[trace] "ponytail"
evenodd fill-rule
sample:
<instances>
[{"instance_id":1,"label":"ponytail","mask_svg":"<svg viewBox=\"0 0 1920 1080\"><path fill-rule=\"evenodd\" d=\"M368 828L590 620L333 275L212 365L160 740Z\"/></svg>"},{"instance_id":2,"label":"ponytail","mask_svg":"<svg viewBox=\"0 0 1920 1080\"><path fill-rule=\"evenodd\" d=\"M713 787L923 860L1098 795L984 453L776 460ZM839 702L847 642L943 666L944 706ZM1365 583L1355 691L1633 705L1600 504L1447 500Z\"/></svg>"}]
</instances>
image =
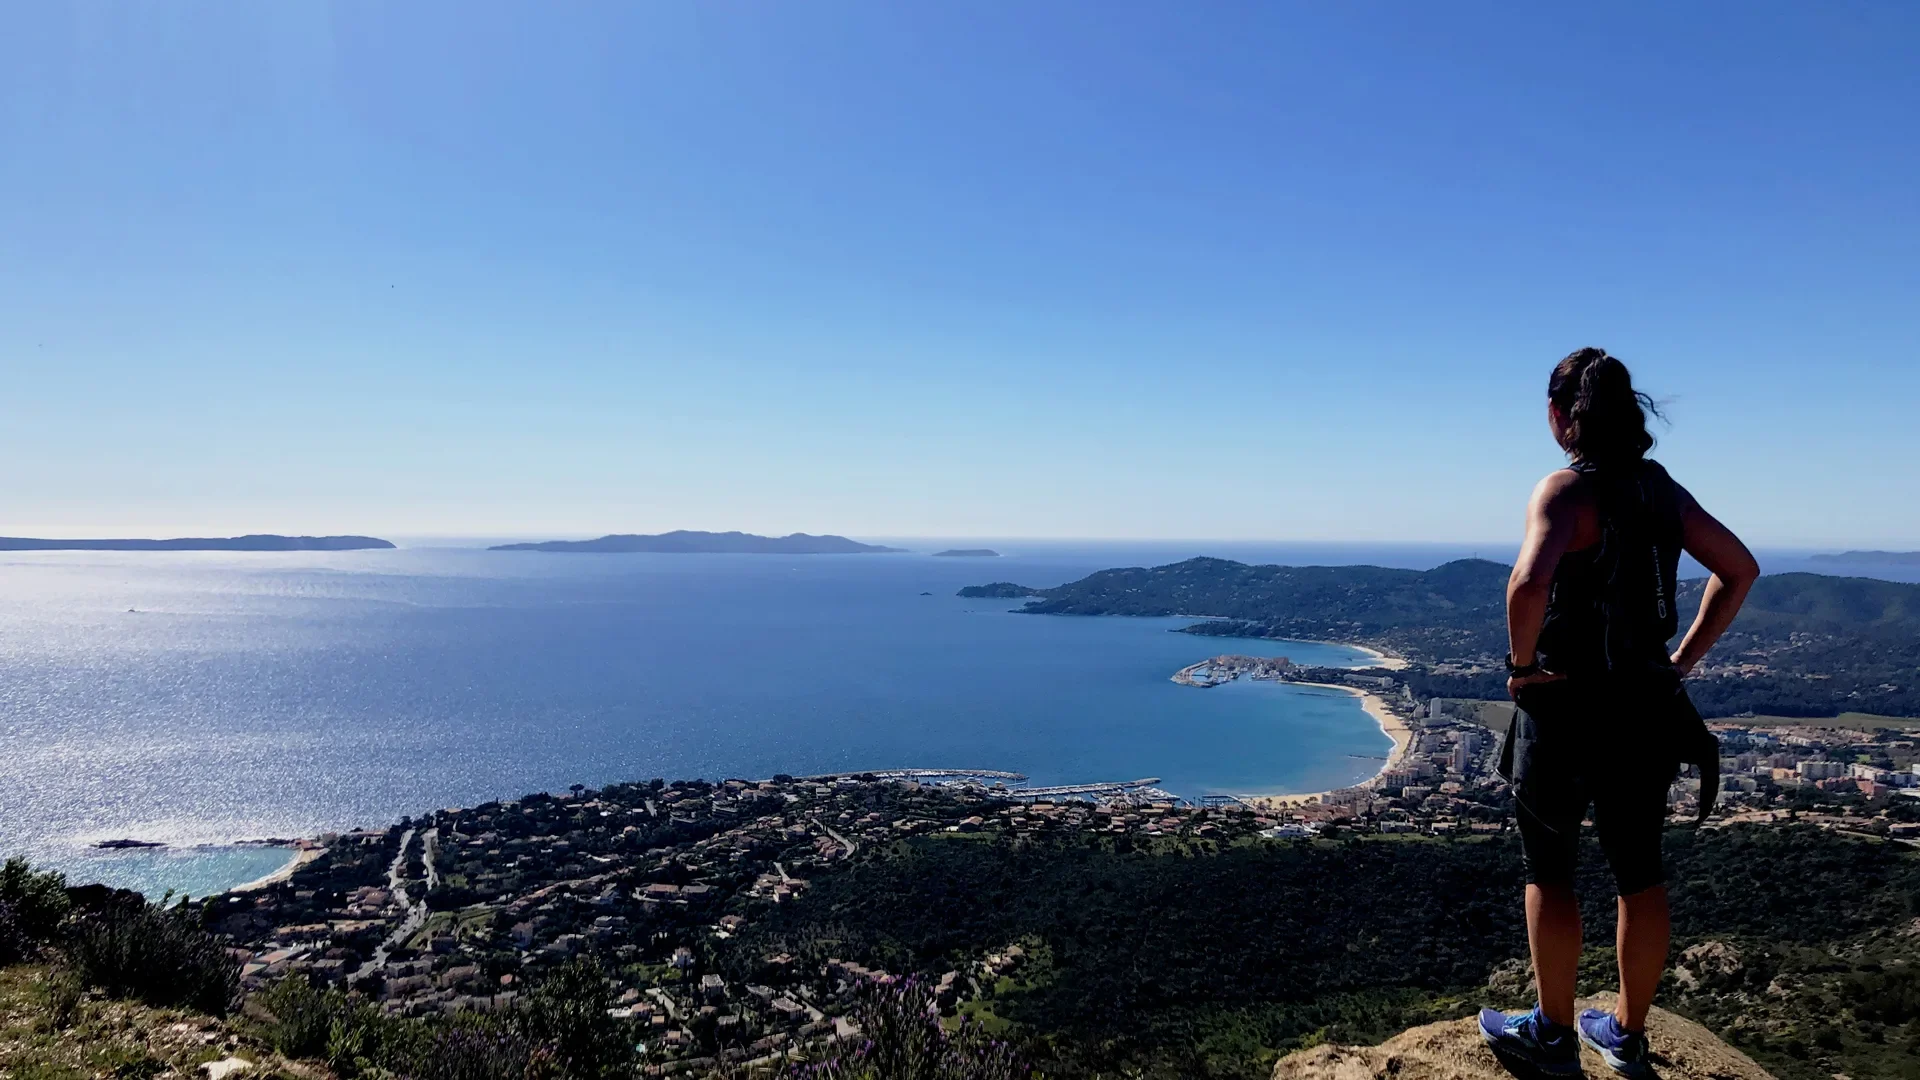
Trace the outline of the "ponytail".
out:
<instances>
[{"instance_id":1,"label":"ponytail","mask_svg":"<svg viewBox=\"0 0 1920 1080\"><path fill-rule=\"evenodd\" d=\"M1549 382L1549 399L1566 420L1561 445L1574 458L1599 464L1640 460L1653 446L1656 440L1647 430L1647 416L1662 417L1654 399L1634 388L1626 365L1602 349L1589 347L1578 350L1557 363Z\"/></svg>"}]
</instances>

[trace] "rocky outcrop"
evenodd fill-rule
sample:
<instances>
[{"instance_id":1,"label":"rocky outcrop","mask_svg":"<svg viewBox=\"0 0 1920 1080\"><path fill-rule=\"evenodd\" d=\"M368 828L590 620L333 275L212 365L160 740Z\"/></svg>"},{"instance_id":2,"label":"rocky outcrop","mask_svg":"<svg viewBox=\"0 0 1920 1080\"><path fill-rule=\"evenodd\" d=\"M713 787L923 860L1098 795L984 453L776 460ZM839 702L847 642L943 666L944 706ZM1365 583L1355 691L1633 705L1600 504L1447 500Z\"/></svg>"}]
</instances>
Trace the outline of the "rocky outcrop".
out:
<instances>
[{"instance_id":1,"label":"rocky outcrop","mask_svg":"<svg viewBox=\"0 0 1920 1080\"><path fill-rule=\"evenodd\" d=\"M1743 971L1743 956L1736 947L1722 941L1707 941L1685 949L1672 970L1677 983L1682 992L1691 992L1716 982L1724 982Z\"/></svg>"},{"instance_id":2,"label":"rocky outcrop","mask_svg":"<svg viewBox=\"0 0 1920 1080\"><path fill-rule=\"evenodd\" d=\"M1375 1047L1358 1047L1327 1044L1289 1054L1277 1063L1273 1080L1509 1080L1514 1076L1481 1041L1473 1017L1412 1028ZM1648 1031L1660 1080L1772 1080L1772 1076L1746 1055L1730 1047L1700 1025L1657 1008L1649 1018ZM1588 1077L1607 1078L1614 1076L1595 1054L1583 1050ZM1581 1001L1581 1007L1611 1008L1611 995Z\"/></svg>"}]
</instances>

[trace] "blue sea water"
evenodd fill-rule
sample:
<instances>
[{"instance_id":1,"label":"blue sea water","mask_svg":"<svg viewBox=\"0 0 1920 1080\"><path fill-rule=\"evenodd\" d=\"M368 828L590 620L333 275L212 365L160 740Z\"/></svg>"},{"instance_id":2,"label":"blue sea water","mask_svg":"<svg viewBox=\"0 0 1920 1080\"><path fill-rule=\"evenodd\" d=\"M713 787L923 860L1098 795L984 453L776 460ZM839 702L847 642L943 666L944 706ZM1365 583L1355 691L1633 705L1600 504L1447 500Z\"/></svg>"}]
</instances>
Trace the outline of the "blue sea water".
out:
<instances>
[{"instance_id":1,"label":"blue sea water","mask_svg":"<svg viewBox=\"0 0 1920 1080\"><path fill-rule=\"evenodd\" d=\"M1157 777L1180 795L1314 791L1371 776L1390 743L1351 695L1246 682L1202 691L1169 682L1176 668L1225 650L1287 656L1308 664L1362 664L1361 653L1329 644L1226 641L1167 632L1186 620L1012 615L1016 601L957 599L959 586L1001 579L1045 587L1114 565L1152 565L1200 554L1263 561L1431 566L1472 551L1438 546L991 543L1007 557L576 555L420 547L349 553L6 553L0 573L0 855L23 854L85 880L198 895L257 877L284 861L284 850L203 846L380 824L428 809L625 779L748 776L889 767L991 768L1024 772L1041 784ZM121 836L169 843L166 852L104 853L88 845Z\"/></svg>"}]
</instances>

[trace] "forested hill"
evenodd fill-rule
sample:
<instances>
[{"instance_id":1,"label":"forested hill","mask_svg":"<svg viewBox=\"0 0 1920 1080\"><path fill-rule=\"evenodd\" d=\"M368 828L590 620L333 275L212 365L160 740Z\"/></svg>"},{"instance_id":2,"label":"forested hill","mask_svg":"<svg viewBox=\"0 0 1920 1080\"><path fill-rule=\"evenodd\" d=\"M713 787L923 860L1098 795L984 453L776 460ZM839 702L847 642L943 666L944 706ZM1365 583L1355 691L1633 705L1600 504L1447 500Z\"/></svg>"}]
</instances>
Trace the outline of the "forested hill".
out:
<instances>
[{"instance_id":1,"label":"forested hill","mask_svg":"<svg viewBox=\"0 0 1920 1080\"><path fill-rule=\"evenodd\" d=\"M1763 576L1753 586L1736 627L1747 632L1853 632L1911 637L1920 634L1920 585L1861 577L1843 577L1797 572ZM1694 610L1705 583L1703 578L1682 582L1679 598L1683 612Z\"/></svg>"},{"instance_id":2,"label":"forested hill","mask_svg":"<svg viewBox=\"0 0 1920 1080\"><path fill-rule=\"evenodd\" d=\"M1503 592L1510 568L1484 559L1459 560L1425 571L1366 566L1306 566L1253 565L1213 558L1197 558L1165 566L1109 569L1051 589L1035 590L1024 611L1041 614L1190 615L1232 620L1231 626L1202 626L1196 630L1267 636L1379 642L1415 655L1433 658L1503 652ZM963 589L962 596L1009 596L1004 584Z\"/></svg>"},{"instance_id":3,"label":"forested hill","mask_svg":"<svg viewBox=\"0 0 1920 1080\"><path fill-rule=\"evenodd\" d=\"M1163 566L1110 569L1053 588L1037 589L1005 582L962 589L962 596L1031 598L1022 610L1038 614L1183 615L1214 618L1186 629L1199 634L1348 641L1393 649L1417 661L1486 660L1505 654L1504 589L1510 568L1487 560L1457 560L1424 572L1368 566L1257 566L1207 557ZM1920 585L1864 578L1791 573L1761 577L1737 620L1693 685L1696 700L1713 716L1751 712L1798 716L1830 716L1849 711L1920 717ZM1424 679L1415 671L1416 691L1447 696L1501 696L1498 677ZM1683 630L1698 604L1704 580L1683 581L1680 594Z\"/></svg>"}]
</instances>

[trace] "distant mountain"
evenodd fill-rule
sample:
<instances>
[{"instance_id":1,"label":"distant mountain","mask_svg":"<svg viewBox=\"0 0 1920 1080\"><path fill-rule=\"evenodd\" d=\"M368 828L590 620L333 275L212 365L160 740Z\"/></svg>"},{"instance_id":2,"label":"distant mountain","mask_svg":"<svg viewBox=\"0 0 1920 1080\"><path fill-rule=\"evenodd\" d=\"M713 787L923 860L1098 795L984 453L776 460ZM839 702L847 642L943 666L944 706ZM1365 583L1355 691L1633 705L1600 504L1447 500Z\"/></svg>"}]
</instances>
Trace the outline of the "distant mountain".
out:
<instances>
[{"instance_id":1,"label":"distant mountain","mask_svg":"<svg viewBox=\"0 0 1920 1080\"><path fill-rule=\"evenodd\" d=\"M128 539L48 539L0 537L0 550L21 551L38 550L184 551L332 551L395 548L391 541L365 536L287 536L268 534L250 534L244 536L224 538Z\"/></svg>"},{"instance_id":2,"label":"distant mountain","mask_svg":"<svg viewBox=\"0 0 1920 1080\"><path fill-rule=\"evenodd\" d=\"M984 557L995 558L999 557L999 553L995 550L980 548L982 549L952 549L935 552L935 557Z\"/></svg>"},{"instance_id":3,"label":"distant mountain","mask_svg":"<svg viewBox=\"0 0 1920 1080\"><path fill-rule=\"evenodd\" d=\"M1903 551L1853 550L1835 554L1817 554L1809 557L1809 561L1849 565L1892 566L1920 566L1920 551Z\"/></svg>"},{"instance_id":4,"label":"distant mountain","mask_svg":"<svg viewBox=\"0 0 1920 1080\"><path fill-rule=\"evenodd\" d=\"M599 553L715 553L740 554L857 554L898 552L904 549L859 543L841 536L796 533L781 537L766 537L734 531L719 533L699 531L678 530L656 535L613 534L585 541L552 541L496 545L488 550Z\"/></svg>"}]
</instances>

